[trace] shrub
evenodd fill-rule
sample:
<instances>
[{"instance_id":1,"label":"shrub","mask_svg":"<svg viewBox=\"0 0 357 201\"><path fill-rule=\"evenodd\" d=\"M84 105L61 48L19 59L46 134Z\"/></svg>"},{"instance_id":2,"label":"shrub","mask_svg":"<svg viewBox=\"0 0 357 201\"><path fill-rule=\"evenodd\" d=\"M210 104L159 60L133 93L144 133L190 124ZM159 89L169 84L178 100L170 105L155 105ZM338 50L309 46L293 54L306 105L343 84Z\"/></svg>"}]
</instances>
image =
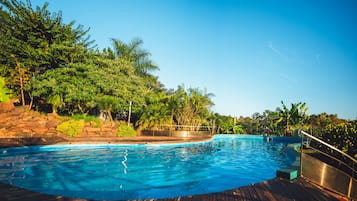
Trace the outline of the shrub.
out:
<instances>
[{"instance_id":1,"label":"shrub","mask_svg":"<svg viewBox=\"0 0 357 201\"><path fill-rule=\"evenodd\" d=\"M98 118L94 116L89 116L81 114L77 114L77 115L72 116L72 119L77 120L84 120L86 122L95 122L96 124L95 128L96 126L97 128L100 127L101 123L99 119L100 118Z\"/></svg>"},{"instance_id":2,"label":"shrub","mask_svg":"<svg viewBox=\"0 0 357 201\"><path fill-rule=\"evenodd\" d=\"M56 130L65 133L67 136L72 137L78 136L82 131L84 127L85 123L85 121L83 120L76 120L72 119L72 120L67 121L57 126Z\"/></svg>"},{"instance_id":3,"label":"shrub","mask_svg":"<svg viewBox=\"0 0 357 201\"><path fill-rule=\"evenodd\" d=\"M136 135L136 133L133 127L129 126L128 125L124 123L120 123L118 127L117 136L120 137L135 137Z\"/></svg>"},{"instance_id":4,"label":"shrub","mask_svg":"<svg viewBox=\"0 0 357 201\"><path fill-rule=\"evenodd\" d=\"M9 93L10 95L10 90L6 87L4 78L2 77L0 77L0 102L6 102L10 100Z\"/></svg>"},{"instance_id":5,"label":"shrub","mask_svg":"<svg viewBox=\"0 0 357 201\"><path fill-rule=\"evenodd\" d=\"M356 147L357 139L357 124L349 122L344 122L342 123L334 124L330 124L323 130L323 134L320 138L324 141L335 147L340 150L357 159L357 145ZM325 146L321 144L315 142L311 142L311 146L316 148L319 150L347 163L351 162L348 160L340 154Z\"/></svg>"},{"instance_id":6,"label":"shrub","mask_svg":"<svg viewBox=\"0 0 357 201\"><path fill-rule=\"evenodd\" d=\"M327 126L325 133L322 138L327 142L332 145L353 157L357 158L357 145L356 147L357 139L357 124L355 125L351 123L341 123L335 125L331 124Z\"/></svg>"}]
</instances>

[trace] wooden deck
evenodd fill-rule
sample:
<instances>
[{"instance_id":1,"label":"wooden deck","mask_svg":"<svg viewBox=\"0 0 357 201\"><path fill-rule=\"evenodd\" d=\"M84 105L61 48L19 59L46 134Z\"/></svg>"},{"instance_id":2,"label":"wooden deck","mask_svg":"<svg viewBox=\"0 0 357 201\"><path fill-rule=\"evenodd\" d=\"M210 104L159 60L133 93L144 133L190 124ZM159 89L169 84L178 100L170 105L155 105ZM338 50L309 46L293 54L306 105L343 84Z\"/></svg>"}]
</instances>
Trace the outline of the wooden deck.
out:
<instances>
[{"instance_id":1,"label":"wooden deck","mask_svg":"<svg viewBox=\"0 0 357 201\"><path fill-rule=\"evenodd\" d=\"M323 189L301 178L291 181L279 178L274 179L251 185L242 187L232 190L216 193L201 195L164 199L152 199L149 201L333 201L348 200L346 199ZM84 199L67 198L60 196L52 196L38 193L19 188L9 185L0 183L0 200L3 201L89 201Z\"/></svg>"}]
</instances>

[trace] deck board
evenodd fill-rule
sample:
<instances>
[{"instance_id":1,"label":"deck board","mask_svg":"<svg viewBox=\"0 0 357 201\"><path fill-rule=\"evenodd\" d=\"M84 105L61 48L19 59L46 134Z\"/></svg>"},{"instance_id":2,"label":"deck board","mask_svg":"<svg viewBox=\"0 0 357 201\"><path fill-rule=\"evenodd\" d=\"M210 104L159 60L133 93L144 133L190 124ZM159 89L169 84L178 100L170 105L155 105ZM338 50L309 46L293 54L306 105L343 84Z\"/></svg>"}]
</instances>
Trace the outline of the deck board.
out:
<instances>
[{"instance_id":1,"label":"deck board","mask_svg":"<svg viewBox=\"0 0 357 201\"><path fill-rule=\"evenodd\" d=\"M215 193L174 198L160 199L150 199L150 201L279 201L283 200L292 201L334 201L347 200L347 199L332 193L317 186L302 178L299 178L293 181L279 178L270 180L247 186L245 186L235 189L227 191ZM0 184L0 201L30 201L34 200L55 201L90 201L83 199L66 198L64 197L47 195L30 191L5 184Z\"/></svg>"}]
</instances>

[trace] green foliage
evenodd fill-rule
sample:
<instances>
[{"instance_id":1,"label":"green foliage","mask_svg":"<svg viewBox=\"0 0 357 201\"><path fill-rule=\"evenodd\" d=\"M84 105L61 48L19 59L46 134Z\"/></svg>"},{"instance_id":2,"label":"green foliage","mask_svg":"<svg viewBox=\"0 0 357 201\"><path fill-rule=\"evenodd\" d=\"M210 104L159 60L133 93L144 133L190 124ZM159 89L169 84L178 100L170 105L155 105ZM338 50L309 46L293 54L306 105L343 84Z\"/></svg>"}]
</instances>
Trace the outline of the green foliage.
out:
<instances>
[{"instance_id":1,"label":"green foliage","mask_svg":"<svg viewBox=\"0 0 357 201\"><path fill-rule=\"evenodd\" d=\"M287 135L291 135L292 131L298 129L302 128L302 126L308 117L306 113L308 108L306 107L306 103L298 102L300 103L292 103L290 109L285 105L283 101L281 101L282 107L283 108L277 108L277 111L273 114L277 117L276 118L275 122L278 127L283 128L284 128L285 132L283 133L280 131L281 134Z\"/></svg>"},{"instance_id":2,"label":"green foliage","mask_svg":"<svg viewBox=\"0 0 357 201\"><path fill-rule=\"evenodd\" d=\"M61 13L52 13L47 10L48 3L34 9L29 1L24 2L15 0L2 0L0 3L1 7L0 12L0 63L2 70L0 73L9 80L8 87L13 90L16 96L21 96L22 104L25 105L25 92L31 94L31 89L30 80L37 75L42 74L48 70L57 68L61 65L81 61L86 57L85 51L91 43L86 35L89 30L82 30L82 26L78 26L73 29L74 21L64 25Z\"/></svg>"},{"instance_id":3,"label":"green foliage","mask_svg":"<svg viewBox=\"0 0 357 201\"><path fill-rule=\"evenodd\" d=\"M61 108L63 111L67 111L70 113L81 113L85 114L91 109L95 107L95 97L98 91L95 85L86 78L90 72L91 65L87 66L83 64L72 64L67 67L63 67L47 71L43 74L38 76L31 80L32 88L32 92L33 96L46 100L53 105L53 107L62 101ZM51 97L60 97L60 102L52 101Z\"/></svg>"},{"instance_id":4,"label":"green foliage","mask_svg":"<svg viewBox=\"0 0 357 201\"><path fill-rule=\"evenodd\" d=\"M94 127L100 127L101 123L98 117L85 115L83 114L75 114L77 115L73 115L71 118L71 119L76 120L83 120L87 123L91 123L92 122L96 123L96 126Z\"/></svg>"},{"instance_id":5,"label":"green foliage","mask_svg":"<svg viewBox=\"0 0 357 201\"><path fill-rule=\"evenodd\" d=\"M52 104L52 109L53 113L57 114L55 113L57 113L57 108L61 106L63 104L63 100L61 96L62 95L56 94L49 96L47 100L48 103Z\"/></svg>"},{"instance_id":6,"label":"green foliage","mask_svg":"<svg viewBox=\"0 0 357 201\"><path fill-rule=\"evenodd\" d=\"M245 133L245 132L242 125L239 122L238 124L237 118L236 118L229 116L224 116L216 114L214 115L216 116L215 119L216 119L217 127L216 132L222 134L241 134Z\"/></svg>"},{"instance_id":7,"label":"green foliage","mask_svg":"<svg viewBox=\"0 0 357 201\"><path fill-rule=\"evenodd\" d=\"M84 127L85 123L85 121L83 120L75 120L74 119L64 122L57 126L56 130L64 133L68 136L71 137L75 137L79 135L82 131Z\"/></svg>"},{"instance_id":8,"label":"green foliage","mask_svg":"<svg viewBox=\"0 0 357 201\"><path fill-rule=\"evenodd\" d=\"M10 90L6 87L4 78L2 77L0 77L0 102L6 102L10 100Z\"/></svg>"},{"instance_id":9,"label":"green foliage","mask_svg":"<svg viewBox=\"0 0 357 201\"><path fill-rule=\"evenodd\" d=\"M208 125L208 118L211 116L210 107L214 105L210 98L213 95L206 92L207 91L202 91L197 88L190 88L186 91L183 86L179 86L177 90L172 92L172 91L152 93L147 97L146 102L146 106L143 110L140 118L136 124L142 128L151 127L155 127L161 124L172 124L181 125L200 126L204 124Z\"/></svg>"},{"instance_id":10,"label":"green foliage","mask_svg":"<svg viewBox=\"0 0 357 201\"><path fill-rule=\"evenodd\" d=\"M159 69L159 67L155 64L153 62L150 58L151 54L146 50L140 47L143 45L143 40L137 38L133 38L129 43L125 43L117 39L112 39L114 51L109 48L103 50L103 54L104 58L117 58L128 61L131 63L134 68L135 75L143 78L146 87L155 91L160 91L162 84L159 82L157 77L152 75L151 72Z\"/></svg>"},{"instance_id":11,"label":"green foliage","mask_svg":"<svg viewBox=\"0 0 357 201\"><path fill-rule=\"evenodd\" d=\"M178 125L186 125L199 126L206 122L208 117L211 115L210 108L214 105L211 99L213 94L208 93L197 88L190 88L186 91L183 85L178 87L178 89L173 93L171 97L171 101L170 105L172 106L173 116Z\"/></svg>"},{"instance_id":12,"label":"green foliage","mask_svg":"<svg viewBox=\"0 0 357 201\"><path fill-rule=\"evenodd\" d=\"M143 110L139 120L138 120L136 124L142 128L155 127L161 124L174 124L171 110L169 102L170 97L164 92L159 92L157 93L153 93L148 96L146 100L146 106Z\"/></svg>"},{"instance_id":13,"label":"green foliage","mask_svg":"<svg viewBox=\"0 0 357 201\"><path fill-rule=\"evenodd\" d=\"M136 132L135 132L134 128L131 127L124 123L120 123L118 127L117 136L120 137L134 137L136 136Z\"/></svg>"},{"instance_id":14,"label":"green foliage","mask_svg":"<svg viewBox=\"0 0 357 201\"><path fill-rule=\"evenodd\" d=\"M157 65L153 64L153 62L149 59L150 53L140 47L143 43L143 40L142 40L138 38L134 38L131 42L127 43L125 43L117 39L112 39L115 54L117 58L121 58L126 60L132 62L135 68L135 71L136 75L141 76L148 76L150 71L158 70L159 68ZM108 50L108 54L112 56L112 50Z\"/></svg>"},{"instance_id":15,"label":"green foliage","mask_svg":"<svg viewBox=\"0 0 357 201\"><path fill-rule=\"evenodd\" d=\"M322 137L324 134L327 127L327 126L331 125L335 125L348 122L345 120L337 118L339 117L335 114L330 114L323 113L316 115L314 114L310 116L309 117L307 121L307 125L309 128L309 132L315 136L318 137Z\"/></svg>"},{"instance_id":16,"label":"green foliage","mask_svg":"<svg viewBox=\"0 0 357 201\"><path fill-rule=\"evenodd\" d=\"M328 125L322 137L322 139L332 145L346 153L356 158L357 160L357 124L355 123L340 123L338 124L332 124Z\"/></svg>"}]
</instances>

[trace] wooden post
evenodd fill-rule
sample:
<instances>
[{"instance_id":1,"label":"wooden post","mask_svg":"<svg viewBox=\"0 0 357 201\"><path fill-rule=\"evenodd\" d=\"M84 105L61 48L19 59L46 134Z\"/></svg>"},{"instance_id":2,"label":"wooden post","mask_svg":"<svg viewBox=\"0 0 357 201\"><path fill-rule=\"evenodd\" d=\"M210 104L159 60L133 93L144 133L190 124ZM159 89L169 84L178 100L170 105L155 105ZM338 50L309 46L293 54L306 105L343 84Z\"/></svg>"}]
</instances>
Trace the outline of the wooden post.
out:
<instances>
[{"instance_id":1,"label":"wooden post","mask_svg":"<svg viewBox=\"0 0 357 201\"><path fill-rule=\"evenodd\" d=\"M132 101L130 101L129 104L129 108L128 121L128 126L130 126L131 110L132 105Z\"/></svg>"}]
</instances>

